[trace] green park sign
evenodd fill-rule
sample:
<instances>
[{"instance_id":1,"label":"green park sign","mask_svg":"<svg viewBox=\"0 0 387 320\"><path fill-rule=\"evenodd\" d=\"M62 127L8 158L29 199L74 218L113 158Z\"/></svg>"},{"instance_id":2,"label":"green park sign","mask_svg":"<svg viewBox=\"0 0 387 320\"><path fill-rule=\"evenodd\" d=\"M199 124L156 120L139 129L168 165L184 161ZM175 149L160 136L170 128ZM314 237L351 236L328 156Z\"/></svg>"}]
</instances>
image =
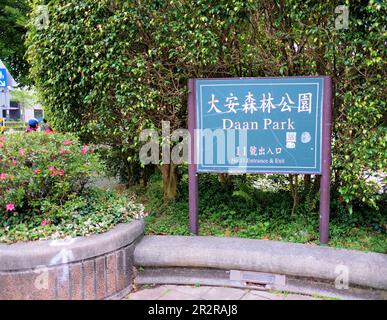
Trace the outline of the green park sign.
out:
<instances>
[{"instance_id":1,"label":"green park sign","mask_svg":"<svg viewBox=\"0 0 387 320\"><path fill-rule=\"evenodd\" d=\"M329 184L331 153L330 145L331 133L331 79L327 77L288 77L272 78L263 78L190 79L189 84L189 128L193 142L191 147L190 170L190 213L191 231L197 234L197 174L205 172L240 174L248 173L311 174L321 175L321 204L320 208L321 218L320 238L323 243L328 242L329 196Z\"/></svg>"}]
</instances>

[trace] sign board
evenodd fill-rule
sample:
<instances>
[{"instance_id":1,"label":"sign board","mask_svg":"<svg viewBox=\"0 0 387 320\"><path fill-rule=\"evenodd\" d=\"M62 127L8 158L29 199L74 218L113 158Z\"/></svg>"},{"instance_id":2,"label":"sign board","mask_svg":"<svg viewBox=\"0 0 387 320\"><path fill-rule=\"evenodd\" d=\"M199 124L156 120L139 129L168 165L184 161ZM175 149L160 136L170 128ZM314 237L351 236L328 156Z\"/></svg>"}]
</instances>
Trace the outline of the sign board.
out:
<instances>
[{"instance_id":1,"label":"sign board","mask_svg":"<svg viewBox=\"0 0 387 320\"><path fill-rule=\"evenodd\" d=\"M195 80L196 104L197 156L196 160L198 172L214 172L281 173L321 173L322 133L322 114L324 81L323 77L288 77L283 78L223 79L199 79Z\"/></svg>"},{"instance_id":2,"label":"sign board","mask_svg":"<svg viewBox=\"0 0 387 320\"><path fill-rule=\"evenodd\" d=\"M188 127L191 139L189 165L189 215L190 231L198 235L198 173L204 172L243 173L320 174L320 243L328 243L329 233L331 141L332 80L329 76L318 77L305 77L230 78L216 79L189 79L188 84L189 93L188 102Z\"/></svg>"},{"instance_id":3,"label":"sign board","mask_svg":"<svg viewBox=\"0 0 387 320\"><path fill-rule=\"evenodd\" d=\"M0 88L4 88L7 87L7 70L4 68L0 68Z\"/></svg>"}]
</instances>

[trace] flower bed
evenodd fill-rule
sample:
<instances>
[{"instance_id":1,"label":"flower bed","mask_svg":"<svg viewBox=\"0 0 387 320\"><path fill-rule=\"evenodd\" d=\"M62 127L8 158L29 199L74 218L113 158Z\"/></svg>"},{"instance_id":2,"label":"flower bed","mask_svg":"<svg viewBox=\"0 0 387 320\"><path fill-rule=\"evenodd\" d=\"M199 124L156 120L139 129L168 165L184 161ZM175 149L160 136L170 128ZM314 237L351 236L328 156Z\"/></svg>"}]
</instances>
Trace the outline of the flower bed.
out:
<instances>
[{"instance_id":1,"label":"flower bed","mask_svg":"<svg viewBox=\"0 0 387 320\"><path fill-rule=\"evenodd\" d=\"M0 137L0 242L9 243L13 242L43 239L55 239L70 236L83 236L106 231L117 224L130 222L132 217L141 215L142 207L111 191L103 191L89 186L90 179L102 172L103 166L100 161L92 146L83 145L73 135L57 133L53 134L34 132L32 133L19 133L4 137Z\"/></svg>"}]
</instances>

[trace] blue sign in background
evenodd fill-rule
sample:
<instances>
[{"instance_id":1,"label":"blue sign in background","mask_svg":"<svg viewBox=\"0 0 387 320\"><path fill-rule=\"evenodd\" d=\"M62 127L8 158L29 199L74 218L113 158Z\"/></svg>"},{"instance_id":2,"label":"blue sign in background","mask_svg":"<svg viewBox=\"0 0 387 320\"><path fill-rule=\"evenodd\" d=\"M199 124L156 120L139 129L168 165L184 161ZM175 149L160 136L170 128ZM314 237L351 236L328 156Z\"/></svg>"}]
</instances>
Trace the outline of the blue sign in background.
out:
<instances>
[{"instance_id":1,"label":"blue sign in background","mask_svg":"<svg viewBox=\"0 0 387 320\"><path fill-rule=\"evenodd\" d=\"M259 172L282 173L321 173L322 127L323 87L324 81L322 77L284 77L280 78L230 79L196 79L196 129L200 129L197 141L197 172L245 172L250 173ZM214 138L208 135L209 130L214 133ZM224 139L215 137L224 134ZM239 139L245 135L247 140Z\"/></svg>"},{"instance_id":2,"label":"blue sign in background","mask_svg":"<svg viewBox=\"0 0 387 320\"><path fill-rule=\"evenodd\" d=\"M0 87L7 87L7 72L5 68L0 68Z\"/></svg>"}]
</instances>

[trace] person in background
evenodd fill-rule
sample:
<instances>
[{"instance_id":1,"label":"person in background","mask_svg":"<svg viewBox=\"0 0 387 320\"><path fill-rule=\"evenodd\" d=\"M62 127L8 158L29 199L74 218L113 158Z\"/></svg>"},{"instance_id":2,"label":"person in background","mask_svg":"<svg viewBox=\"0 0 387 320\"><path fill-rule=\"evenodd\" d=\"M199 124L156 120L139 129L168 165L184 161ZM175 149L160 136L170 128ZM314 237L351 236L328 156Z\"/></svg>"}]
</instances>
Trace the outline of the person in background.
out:
<instances>
[{"instance_id":1,"label":"person in background","mask_svg":"<svg viewBox=\"0 0 387 320\"><path fill-rule=\"evenodd\" d=\"M0 134L3 134L5 131L5 119L0 117Z\"/></svg>"},{"instance_id":2,"label":"person in background","mask_svg":"<svg viewBox=\"0 0 387 320\"><path fill-rule=\"evenodd\" d=\"M47 133L53 133L53 130L52 129L45 118L43 119L43 123L40 128L40 131Z\"/></svg>"},{"instance_id":3,"label":"person in background","mask_svg":"<svg viewBox=\"0 0 387 320\"><path fill-rule=\"evenodd\" d=\"M37 119L33 118L28 121L28 126L26 130L27 133L34 132L32 131L37 131L39 128L38 123L39 123Z\"/></svg>"}]
</instances>

